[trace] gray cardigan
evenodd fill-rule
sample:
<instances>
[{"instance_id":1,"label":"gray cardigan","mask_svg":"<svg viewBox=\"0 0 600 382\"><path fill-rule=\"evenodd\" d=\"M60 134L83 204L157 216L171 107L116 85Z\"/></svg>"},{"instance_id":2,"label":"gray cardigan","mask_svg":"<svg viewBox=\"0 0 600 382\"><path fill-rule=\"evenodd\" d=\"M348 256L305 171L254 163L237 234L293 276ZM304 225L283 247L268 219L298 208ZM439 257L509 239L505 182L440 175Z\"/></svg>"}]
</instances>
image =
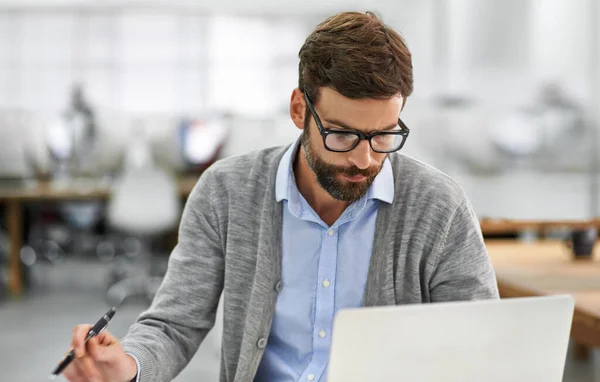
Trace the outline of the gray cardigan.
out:
<instances>
[{"instance_id":1,"label":"gray cardigan","mask_svg":"<svg viewBox=\"0 0 600 382\"><path fill-rule=\"evenodd\" d=\"M186 366L213 325L219 300L223 292L224 315L220 381L225 382L252 382L268 340L281 277L281 250L282 204L275 199L275 182L278 165L287 147L276 147L218 161L203 174L188 199L181 222L178 243L170 257L167 274L150 308L141 315L122 341L124 349L137 357L141 366L140 382L170 381ZM446 175L409 157L398 153L390 155L395 181L395 196L392 205L380 203L364 301L367 306L498 298L496 279L482 237L477 219L462 189Z\"/></svg>"}]
</instances>

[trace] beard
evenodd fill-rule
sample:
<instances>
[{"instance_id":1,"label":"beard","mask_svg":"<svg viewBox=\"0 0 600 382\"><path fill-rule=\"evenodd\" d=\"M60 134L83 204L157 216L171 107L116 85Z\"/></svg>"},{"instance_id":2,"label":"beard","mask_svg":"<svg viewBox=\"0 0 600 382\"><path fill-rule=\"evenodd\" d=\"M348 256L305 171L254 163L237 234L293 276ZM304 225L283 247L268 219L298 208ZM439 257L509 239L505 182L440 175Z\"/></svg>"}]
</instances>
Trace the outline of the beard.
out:
<instances>
[{"instance_id":1,"label":"beard","mask_svg":"<svg viewBox=\"0 0 600 382\"><path fill-rule=\"evenodd\" d=\"M321 187L329 193L336 200L353 203L363 197L367 192L370 186L380 171L383 163L379 165L369 167L368 169L360 169L354 166L350 167L337 166L326 162L317 154L315 149L309 139L309 128L304 128L301 138L301 145L304 150L306 159L312 171L316 174L317 180ZM351 177L361 175L367 178L360 182L342 181L339 175Z\"/></svg>"}]
</instances>

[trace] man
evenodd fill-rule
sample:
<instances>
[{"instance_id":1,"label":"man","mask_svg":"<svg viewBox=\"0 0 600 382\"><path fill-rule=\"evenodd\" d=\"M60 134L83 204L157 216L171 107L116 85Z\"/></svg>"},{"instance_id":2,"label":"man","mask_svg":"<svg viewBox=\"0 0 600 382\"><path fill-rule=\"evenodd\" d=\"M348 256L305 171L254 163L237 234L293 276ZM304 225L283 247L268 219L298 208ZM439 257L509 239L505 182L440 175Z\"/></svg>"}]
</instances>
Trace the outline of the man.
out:
<instances>
[{"instance_id":1,"label":"man","mask_svg":"<svg viewBox=\"0 0 600 382\"><path fill-rule=\"evenodd\" d=\"M72 344L79 357L66 373L73 382L91 377L113 381L170 381L185 367L213 324L221 292L224 299L224 322L220 381L325 381L334 315L339 309L351 307L497 298L496 281L474 212L461 188L447 176L426 165L398 153L410 132L398 117L412 91L412 58L402 38L371 13L340 13L319 24L300 50L299 87L293 91L290 103L290 117L303 132L300 139L289 147L267 149L217 162L204 173L189 198L182 218L178 244L171 255L168 271L151 307L140 316L121 343L106 332L89 342L87 348L81 342L90 326L76 327Z\"/></svg>"}]
</instances>

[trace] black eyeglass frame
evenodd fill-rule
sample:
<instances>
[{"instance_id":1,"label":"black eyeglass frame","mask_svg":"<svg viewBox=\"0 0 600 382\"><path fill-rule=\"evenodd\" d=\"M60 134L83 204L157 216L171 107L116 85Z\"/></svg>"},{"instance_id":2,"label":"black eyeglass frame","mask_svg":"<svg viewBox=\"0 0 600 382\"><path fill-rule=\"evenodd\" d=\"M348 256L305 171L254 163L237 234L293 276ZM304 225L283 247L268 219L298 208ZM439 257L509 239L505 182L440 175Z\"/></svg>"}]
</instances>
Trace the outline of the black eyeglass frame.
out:
<instances>
[{"instance_id":1,"label":"black eyeglass frame","mask_svg":"<svg viewBox=\"0 0 600 382\"><path fill-rule=\"evenodd\" d=\"M379 131L366 134L358 131L340 130L333 130L323 127L321 120L307 94L304 92L305 101L315 121L323 140L323 145L328 151L337 152L348 152L357 147L361 140L368 140L371 148L374 152L381 153L392 153L401 150L409 136L410 130L399 117L398 120L398 125L401 130L393 131ZM326 143L327 136L331 134L351 134L357 136L358 138L354 144L349 149L343 150L335 150L328 147ZM399 147L393 150L385 151L378 150L373 147L372 138L380 135L398 135L402 137L402 140Z\"/></svg>"}]
</instances>

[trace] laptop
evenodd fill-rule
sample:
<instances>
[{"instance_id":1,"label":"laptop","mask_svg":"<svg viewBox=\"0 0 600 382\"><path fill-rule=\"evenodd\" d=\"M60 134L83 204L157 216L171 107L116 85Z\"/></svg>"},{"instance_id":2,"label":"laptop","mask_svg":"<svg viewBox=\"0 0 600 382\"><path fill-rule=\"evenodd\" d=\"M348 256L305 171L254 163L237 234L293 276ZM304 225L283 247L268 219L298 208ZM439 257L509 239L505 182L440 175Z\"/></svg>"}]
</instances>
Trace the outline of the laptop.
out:
<instances>
[{"instance_id":1,"label":"laptop","mask_svg":"<svg viewBox=\"0 0 600 382\"><path fill-rule=\"evenodd\" d=\"M507 382L529 382L533 381L556 382L562 381L575 302L571 296L557 295L551 296L460 302L451 302L340 310L335 319L328 371L328 382L400 381L421 382Z\"/></svg>"}]
</instances>

